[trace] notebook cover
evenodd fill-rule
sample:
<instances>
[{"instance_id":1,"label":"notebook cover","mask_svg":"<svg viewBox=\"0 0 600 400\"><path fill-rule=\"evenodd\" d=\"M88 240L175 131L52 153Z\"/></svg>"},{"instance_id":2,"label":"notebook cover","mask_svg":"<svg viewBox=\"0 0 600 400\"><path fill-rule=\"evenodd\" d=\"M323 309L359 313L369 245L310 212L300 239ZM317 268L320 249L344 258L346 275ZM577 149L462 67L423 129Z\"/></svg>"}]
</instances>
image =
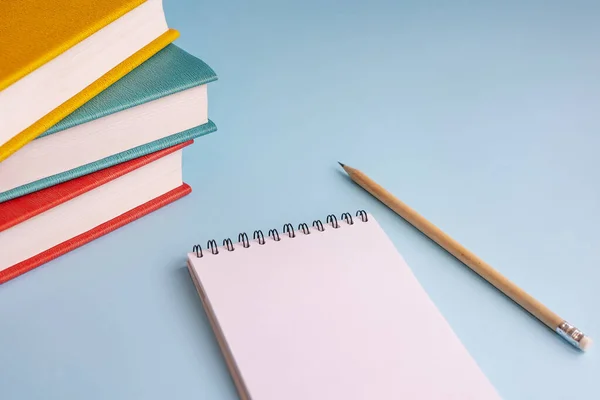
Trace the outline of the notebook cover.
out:
<instances>
[{"instance_id":1,"label":"notebook cover","mask_svg":"<svg viewBox=\"0 0 600 400\"><path fill-rule=\"evenodd\" d=\"M0 148L0 163L26 144L44 132L85 103L117 81L174 40L179 36L178 31L169 28L169 30L116 66L97 80L69 99L5 143Z\"/></svg>"},{"instance_id":2,"label":"notebook cover","mask_svg":"<svg viewBox=\"0 0 600 400\"><path fill-rule=\"evenodd\" d=\"M0 284L4 283L60 256L75 249L142 217L192 192L191 186L184 183L179 187L168 192L123 214L73 238L49 249L37 255L12 266L0 272Z\"/></svg>"},{"instance_id":3,"label":"notebook cover","mask_svg":"<svg viewBox=\"0 0 600 400\"><path fill-rule=\"evenodd\" d=\"M0 31L0 52L2 59L0 66L0 90L4 89L41 66L143 3L146 0L106 0L84 1L62 0L45 1L33 0L6 0L0 2L0 14L2 18L2 25Z\"/></svg>"},{"instance_id":4,"label":"notebook cover","mask_svg":"<svg viewBox=\"0 0 600 400\"><path fill-rule=\"evenodd\" d=\"M207 123L187 130L114 155L80 167L58 174L43 179L0 193L0 203L4 202L80 177L136 158L170 147L216 131L216 126L211 120Z\"/></svg>"},{"instance_id":5,"label":"notebook cover","mask_svg":"<svg viewBox=\"0 0 600 400\"><path fill-rule=\"evenodd\" d=\"M217 75L206 63L181 49L173 44L170 44L106 89L38 137L46 136L135 106L194 87L209 83L217 79Z\"/></svg>"},{"instance_id":6,"label":"notebook cover","mask_svg":"<svg viewBox=\"0 0 600 400\"><path fill-rule=\"evenodd\" d=\"M82 177L11 200L0 204L0 232L7 229L57 206L141 167L192 144L193 140L186 142L149 154Z\"/></svg>"},{"instance_id":7,"label":"notebook cover","mask_svg":"<svg viewBox=\"0 0 600 400\"><path fill-rule=\"evenodd\" d=\"M188 266L214 332L241 399L269 400L390 399L500 399L499 395L416 278L392 242L370 213L353 218L348 214L324 221L322 225L295 229L287 223L276 239L270 234L261 242L240 236L237 243L223 243L222 247L205 247L201 254L196 246L188 256Z\"/></svg>"}]
</instances>

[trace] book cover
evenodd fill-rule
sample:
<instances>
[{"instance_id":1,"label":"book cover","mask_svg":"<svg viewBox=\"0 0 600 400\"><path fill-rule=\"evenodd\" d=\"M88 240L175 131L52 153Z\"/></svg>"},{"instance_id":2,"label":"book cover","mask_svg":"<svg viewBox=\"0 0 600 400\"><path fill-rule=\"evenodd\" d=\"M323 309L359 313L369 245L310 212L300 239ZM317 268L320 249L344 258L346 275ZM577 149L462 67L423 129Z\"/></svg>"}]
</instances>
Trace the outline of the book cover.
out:
<instances>
[{"instance_id":1,"label":"book cover","mask_svg":"<svg viewBox=\"0 0 600 400\"><path fill-rule=\"evenodd\" d=\"M0 91L4 89L80 42L141 4L146 0L102 0L91 3L62 0L54 2L41 2L30 0L19 2L9 1L0 3L0 13L3 17L3 25L0 34L0 50L3 60L0 70ZM139 50L73 96L15 135L7 137L0 146L0 163L26 144L47 130L153 55L178 37L178 32L170 29Z\"/></svg>"},{"instance_id":2,"label":"book cover","mask_svg":"<svg viewBox=\"0 0 600 400\"><path fill-rule=\"evenodd\" d=\"M47 188L108 168L155 152L196 138L210 133L216 131L217 127L211 120L209 122L200 126L189 129L123 152L114 155L80 167L58 174L0 193L0 206L5 202Z\"/></svg>"},{"instance_id":3,"label":"book cover","mask_svg":"<svg viewBox=\"0 0 600 400\"><path fill-rule=\"evenodd\" d=\"M22 222L91 190L165 156L192 144L194 140L190 140L164 149L76 179L17 198L0 204L0 233Z\"/></svg>"},{"instance_id":4,"label":"book cover","mask_svg":"<svg viewBox=\"0 0 600 400\"><path fill-rule=\"evenodd\" d=\"M161 50L113 84L39 136L43 137L133 107L194 87L206 84L217 80L217 75L206 63L173 44L169 44Z\"/></svg>"},{"instance_id":5,"label":"book cover","mask_svg":"<svg viewBox=\"0 0 600 400\"><path fill-rule=\"evenodd\" d=\"M0 233L14 226L122 176L130 172L179 150L193 143L191 140L162 150L61 184L0 204ZM191 188L185 184L180 187L88 231L41 253L4 270L0 272L0 284L65 253L142 216L190 192Z\"/></svg>"},{"instance_id":6,"label":"book cover","mask_svg":"<svg viewBox=\"0 0 600 400\"><path fill-rule=\"evenodd\" d=\"M191 186L184 183L179 187L133 209L88 231L19 263L0 272L0 285L58 257L113 231L150 213L192 192Z\"/></svg>"},{"instance_id":7,"label":"book cover","mask_svg":"<svg viewBox=\"0 0 600 400\"><path fill-rule=\"evenodd\" d=\"M0 14L2 18L2 25L0 31L0 47L2 55L2 62L0 66L0 90L4 89L42 65L53 59L141 4L147 0L96 0L92 2L84 2L69 0L40 1L36 0L21 0L17 1L0 1Z\"/></svg>"}]
</instances>

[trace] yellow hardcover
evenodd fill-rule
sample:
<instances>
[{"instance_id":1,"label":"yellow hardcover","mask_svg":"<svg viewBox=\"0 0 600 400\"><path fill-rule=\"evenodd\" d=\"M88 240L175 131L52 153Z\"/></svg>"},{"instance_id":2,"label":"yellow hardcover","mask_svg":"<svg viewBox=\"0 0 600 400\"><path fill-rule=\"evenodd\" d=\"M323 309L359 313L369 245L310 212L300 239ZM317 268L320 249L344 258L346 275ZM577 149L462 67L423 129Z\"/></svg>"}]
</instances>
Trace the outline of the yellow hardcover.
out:
<instances>
[{"instance_id":1,"label":"yellow hardcover","mask_svg":"<svg viewBox=\"0 0 600 400\"><path fill-rule=\"evenodd\" d=\"M147 0L54 0L50 1L38 0L1 0L0 8L0 91L4 89L117 19L146 1Z\"/></svg>"},{"instance_id":2,"label":"yellow hardcover","mask_svg":"<svg viewBox=\"0 0 600 400\"><path fill-rule=\"evenodd\" d=\"M113 68L97 80L69 99L8 141L4 145L0 146L0 162L6 159L26 144L44 132L109 86L134 69L160 50L173 41L179 36L179 32L173 29L170 29L164 33L153 41ZM0 0L0 4L5 1L10 2L14 0ZM104 0L100 3L105 3L108 1ZM61 0L63 3L68 1Z\"/></svg>"}]
</instances>

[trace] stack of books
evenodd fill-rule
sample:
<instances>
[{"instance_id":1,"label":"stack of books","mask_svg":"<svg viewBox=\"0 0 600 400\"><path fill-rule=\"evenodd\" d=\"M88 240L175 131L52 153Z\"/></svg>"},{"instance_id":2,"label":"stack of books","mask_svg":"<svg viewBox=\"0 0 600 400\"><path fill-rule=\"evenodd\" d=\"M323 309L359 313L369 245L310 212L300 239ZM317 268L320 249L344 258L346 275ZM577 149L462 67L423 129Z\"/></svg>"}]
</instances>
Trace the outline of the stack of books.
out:
<instances>
[{"instance_id":1,"label":"stack of books","mask_svg":"<svg viewBox=\"0 0 600 400\"><path fill-rule=\"evenodd\" d=\"M92 2L22 0L0 2L0 206L0 283L7 281L182 197L192 191L182 180L182 149L199 137L215 131L216 127L207 117L207 84L217 79L213 70L202 61L172 44L179 34L167 26L161 0L96 0Z\"/></svg>"}]
</instances>

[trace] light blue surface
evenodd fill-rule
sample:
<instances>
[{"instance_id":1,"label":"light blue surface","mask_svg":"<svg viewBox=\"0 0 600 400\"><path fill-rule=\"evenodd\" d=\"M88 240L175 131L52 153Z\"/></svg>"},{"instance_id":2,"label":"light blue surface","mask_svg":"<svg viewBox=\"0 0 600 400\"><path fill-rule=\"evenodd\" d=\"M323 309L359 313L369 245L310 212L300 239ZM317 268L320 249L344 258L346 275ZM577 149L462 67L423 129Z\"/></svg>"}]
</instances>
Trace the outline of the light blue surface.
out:
<instances>
[{"instance_id":1,"label":"light blue surface","mask_svg":"<svg viewBox=\"0 0 600 400\"><path fill-rule=\"evenodd\" d=\"M220 128L184 151L184 176L195 192L178 202L0 287L0 398L5 399L236 399L235 391L185 267L185 254L193 244L210 238L237 237L237 232L301 222L363 207L373 213L410 264L412 270L501 395L508 399L600 399L600 346L582 355L344 178L336 164L338 159L363 170L541 301L595 338L600 340L600 184L600 51L600 2L506 1L492 6L477 2L342 2L220 1L164 0L168 23L182 32L177 45L206 61L221 78L209 87L210 116Z\"/></svg>"}]
</instances>

